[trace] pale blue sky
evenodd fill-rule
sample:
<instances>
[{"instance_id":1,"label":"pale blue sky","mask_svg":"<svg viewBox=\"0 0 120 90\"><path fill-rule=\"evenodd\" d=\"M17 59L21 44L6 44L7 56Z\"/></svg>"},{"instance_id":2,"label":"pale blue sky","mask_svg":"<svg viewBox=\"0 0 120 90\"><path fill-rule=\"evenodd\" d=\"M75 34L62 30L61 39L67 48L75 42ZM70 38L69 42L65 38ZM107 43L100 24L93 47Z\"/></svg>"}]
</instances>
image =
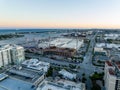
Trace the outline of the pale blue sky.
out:
<instances>
[{"instance_id":1,"label":"pale blue sky","mask_svg":"<svg viewBox=\"0 0 120 90\"><path fill-rule=\"evenodd\" d=\"M120 28L120 0L0 0L0 27L34 27L38 28L42 27L47 28L51 27L54 28Z\"/></svg>"}]
</instances>

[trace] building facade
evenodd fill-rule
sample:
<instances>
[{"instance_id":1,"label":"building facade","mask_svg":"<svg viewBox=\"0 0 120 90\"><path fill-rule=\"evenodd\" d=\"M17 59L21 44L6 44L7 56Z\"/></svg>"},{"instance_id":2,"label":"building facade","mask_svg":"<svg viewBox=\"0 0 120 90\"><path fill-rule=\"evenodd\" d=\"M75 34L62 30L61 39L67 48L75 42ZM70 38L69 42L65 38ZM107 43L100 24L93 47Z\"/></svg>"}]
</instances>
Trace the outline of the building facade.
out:
<instances>
[{"instance_id":1,"label":"building facade","mask_svg":"<svg viewBox=\"0 0 120 90\"><path fill-rule=\"evenodd\" d=\"M63 48L55 47L56 46L52 47L46 48L43 50L43 54L46 55L56 55L64 57L73 57L76 53L76 49L67 48Z\"/></svg>"},{"instance_id":2,"label":"building facade","mask_svg":"<svg viewBox=\"0 0 120 90\"><path fill-rule=\"evenodd\" d=\"M4 45L6 46L1 46L0 49L0 68L2 66L6 66L4 65L15 63L13 64L21 63L24 59L25 61L24 48L23 47L15 45Z\"/></svg>"},{"instance_id":3,"label":"building facade","mask_svg":"<svg viewBox=\"0 0 120 90\"><path fill-rule=\"evenodd\" d=\"M108 61L106 61L105 66L105 74L104 78L105 82L105 86L106 90L120 90L120 62L116 61L118 62Z\"/></svg>"}]
</instances>

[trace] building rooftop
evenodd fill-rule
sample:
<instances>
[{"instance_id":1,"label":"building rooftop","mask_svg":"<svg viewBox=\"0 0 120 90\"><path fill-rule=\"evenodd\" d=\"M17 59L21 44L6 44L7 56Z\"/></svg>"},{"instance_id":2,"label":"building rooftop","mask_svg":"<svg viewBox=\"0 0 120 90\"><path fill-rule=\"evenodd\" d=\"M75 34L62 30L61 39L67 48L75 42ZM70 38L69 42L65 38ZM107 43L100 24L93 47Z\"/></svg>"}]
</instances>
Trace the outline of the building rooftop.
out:
<instances>
[{"instance_id":1,"label":"building rooftop","mask_svg":"<svg viewBox=\"0 0 120 90\"><path fill-rule=\"evenodd\" d=\"M113 69L109 69L109 74L111 75L115 75L115 73Z\"/></svg>"},{"instance_id":2,"label":"building rooftop","mask_svg":"<svg viewBox=\"0 0 120 90\"><path fill-rule=\"evenodd\" d=\"M27 68L22 67L21 69L16 68L18 67L14 67L12 68L6 72L6 74L12 77L25 81L31 83L35 83L39 77L40 77L45 74L41 71L37 72L38 71L31 70Z\"/></svg>"},{"instance_id":3,"label":"building rooftop","mask_svg":"<svg viewBox=\"0 0 120 90\"><path fill-rule=\"evenodd\" d=\"M109 43L97 43L95 47L102 48L118 48L116 49L120 50L120 44L115 44L111 43L113 44Z\"/></svg>"},{"instance_id":4,"label":"building rooftop","mask_svg":"<svg viewBox=\"0 0 120 90\"><path fill-rule=\"evenodd\" d=\"M34 86L30 83L26 82L16 79L9 77L5 78L4 80L0 81L0 90L34 90L36 89L32 87Z\"/></svg>"},{"instance_id":5,"label":"building rooftop","mask_svg":"<svg viewBox=\"0 0 120 90\"><path fill-rule=\"evenodd\" d=\"M8 45L4 45L0 46L0 50L9 49L10 49L13 48L11 49L18 48L24 48L20 46L15 44L6 44Z\"/></svg>"},{"instance_id":6,"label":"building rooftop","mask_svg":"<svg viewBox=\"0 0 120 90\"><path fill-rule=\"evenodd\" d=\"M65 77L71 79L75 79L76 78L76 74L72 73L69 72L63 69L60 71L59 70L59 74L61 74Z\"/></svg>"},{"instance_id":7,"label":"building rooftop","mask_svg":"<svg viewBox=\"0 0 120 90\"><path fill-rule=\"evenodd\" d=\"M9 76L3 73L1 73L0 76L0 81L8 77Z\"/></svg>"},{"instance_id":8,"label":"building rooftop","mask_svg":"<svg viewBox=\"0 0 120 90\"><path fill-rule=\"evenodd\" d=\"M108 70L110 75L115 75L116 77L120 77L120 61L106 61L106 63L108 66L112 66L111 67L107 67Z\"/></svg>"},{"instance_id":9,"label":"building rooftop","mask_svg":"<svg viewBox=\"0 0 120 90\"><path fill-rule=\"evenodd\" d=\"M76 83L71 81L65 80L61 80L61 79L57 81L55 81L53 82L44 80L39 86L37 89L38 90L85 90L85 85L82 83Z\"/></svg>"},{"instance_id":10,"label":"building rooftop","mask_svg":"<svg viewBox=\"0 0 120 90\"><path fill-rule=\"evenodd\" d=\"M105 34L105 39L117 39L120 35L120 34Z\"/></svg>"},{"instance_id":11,"label":"building rooftop","mask_svg":"<svg viewBox=\"0 0 120 90\"><path fill-rule=\"evenodd\" d=\"M47 72L49 67L50 67L50 63L40 61L37 59L29 59L31 60L26 60L21 64L24 66L28 68L29 68L36 70L40 70L38 71L42 70L46 72Z\"/></svg>"},{"instance_id":12,"label":"building rooftop","mask_svg":"<svg viewBox=\"0 0 120 90\"><path fill-rule=\"evenodd\" d=\"M112 63L110 61L106 61L106 62L108 66L112 66Z\"/></svg>"}]
</instances>

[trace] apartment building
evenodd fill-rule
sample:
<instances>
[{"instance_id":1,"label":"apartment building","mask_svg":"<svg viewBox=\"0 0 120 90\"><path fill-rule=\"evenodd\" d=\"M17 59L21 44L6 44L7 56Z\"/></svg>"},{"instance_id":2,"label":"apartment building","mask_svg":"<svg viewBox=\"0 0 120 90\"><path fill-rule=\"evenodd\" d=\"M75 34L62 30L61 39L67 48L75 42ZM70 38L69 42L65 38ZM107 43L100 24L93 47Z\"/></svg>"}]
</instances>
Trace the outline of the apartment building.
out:
<instances>
[{"instance_id":1,"label":"apartment building","mask_svg":"<svg viewBox=\"0 0 120 90\"><path fill-rule=\"evenodd\" d=\"M9 45L0 46L0 67L3 66L4 66L11 63L17 64L23 62L21 61L25 60L24 52L24 48L22 47L21 46L8 44Z\"/></svg>"},{"instance_id":2,"label":"apartment building","mask_svg":"<svg viewBox=\"0 0 120 90\"><path fill-rule=\"evenodd\" d=\"M105 86L106 90L120 90L120 61L106 61L105 66L105 74L104 78L105 82Z\"/></svg>"}]
</instances>

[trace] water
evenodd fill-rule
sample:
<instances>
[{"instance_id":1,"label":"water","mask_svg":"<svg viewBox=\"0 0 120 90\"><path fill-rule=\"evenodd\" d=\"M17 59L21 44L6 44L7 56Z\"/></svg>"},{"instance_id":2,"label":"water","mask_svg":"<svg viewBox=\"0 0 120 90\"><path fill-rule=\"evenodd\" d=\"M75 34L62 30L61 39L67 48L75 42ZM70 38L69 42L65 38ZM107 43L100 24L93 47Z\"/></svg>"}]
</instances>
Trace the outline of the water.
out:
<instances>
[{"instance_id":1,"label":"water","mask_svg":"<svg viewBox=\"0 0 120 90\"><path fill-rule=\"evenodd\" d=\"M56 31L60 31L56 29L0 29L0 34L6 34L18 32L38 32L42 33L47 32L51 32L54 31L52 32Z\"/></svg>"},{"instance_id":2,"label":"water","mask_svg":"<svg viewBox=\"0 0 120 90\"><path fill-rule=\"evenodd\" d=\"M26 42L26 40L30 41L35 40L44 39L45 38L49 38L49 36L52 37L58 37L62 34L58 32L60 31L59 30L51 29L18 29L20 30L12 29L4 29L2 30L1 28L0 33L1 34L2 34L16 33L17 31L17 33L21 32L40 32L38 33L25 33L24 36L25 37L16 38L12 38L5 40L0 40L0 45L9 44L20 44Z\"/></svg>"}]
</instances>

